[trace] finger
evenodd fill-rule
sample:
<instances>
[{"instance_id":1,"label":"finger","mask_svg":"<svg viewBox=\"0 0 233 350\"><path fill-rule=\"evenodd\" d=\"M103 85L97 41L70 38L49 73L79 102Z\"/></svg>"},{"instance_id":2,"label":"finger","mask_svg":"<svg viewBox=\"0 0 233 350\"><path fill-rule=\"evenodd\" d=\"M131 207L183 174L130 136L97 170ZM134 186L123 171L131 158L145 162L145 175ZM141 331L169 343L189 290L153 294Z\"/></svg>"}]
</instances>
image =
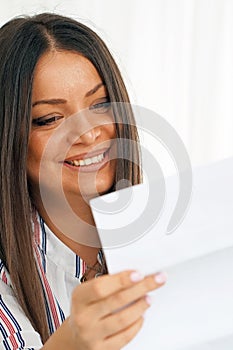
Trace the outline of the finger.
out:
<instances>
[{"instance_id":1,"label":"finger","mask_svg":"<svg viewBox=\"0 0 233 350\"><path fill-rule=\"evenodd\" d=\"M137 300L141 298L151 291L159 288L165 284L167 277L165 273L156 273L158 274L146 276L143 280L135 284L135 283L126 289L124 289L113 294L97 303L92 304L89 309L90 313L94 317L98 318L102 318L106 317L115 312Z\"/></svg>"},{"instance_id":2,"label":"finger","mask_svg":"<svg viewBox=\"0 0 233 350\"><path fill-rule=\"evenodd\" d=\"M120 332L110 337L105 339L104 344L104 349L118 350L120 349L128 343L134 338L141 328L143 324L144 319L141 317L134 323L127 328Z\"/></svg>"},{"instance_id":3,"label":"finger","mask_svg":"<svg viewBox=\"0 0 233 350\"><path fill-rule=\"evenodd\" d=\"M149 307L151 303L149 296L145 296L140 299L133 303L132 303L125 308L118 312L110 315L101 321L100 326L102 331L98 333L104 338L108 337L116 333L118 333L129 327L134 323L140 318L142 317L142 316Z\"/></svg>"},{"instance_id":4,"label":"finger","mask_svg":"<svg viewBox=\"0 0 233 350\"><path fill-rule=\"evenodd\" d=\"M105 275L95 279L89 281L76 287L73 292L72 297L72 302L75 303L80 304L80 300L83 306L87 305L105 298L119 291L129 287L133 285L144 278L139 273L131 270L129 271L125 271L112 275Z\"/></svg>"}]
</instances>

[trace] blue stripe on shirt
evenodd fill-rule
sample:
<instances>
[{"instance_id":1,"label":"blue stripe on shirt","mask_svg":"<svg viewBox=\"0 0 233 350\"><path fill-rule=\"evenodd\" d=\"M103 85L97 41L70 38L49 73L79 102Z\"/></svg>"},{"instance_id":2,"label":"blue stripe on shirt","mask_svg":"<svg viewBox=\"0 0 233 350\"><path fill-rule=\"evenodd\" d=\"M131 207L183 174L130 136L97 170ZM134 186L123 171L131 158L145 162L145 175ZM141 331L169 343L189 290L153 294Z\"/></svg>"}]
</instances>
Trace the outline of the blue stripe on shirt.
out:
<instances>
[{"instance_id":1,"label":"blue stripe on shirt","mask_svg":"<svg viewBox=\"0 0 233 350\"><path fill-rule=\"evenodd\" d=\"M3 300L0 294L0 305L9 317L9 322L10 320L13 327L14 325L18 332L14 332L18 334L17 335L19 342L22 348L25 344L25 343L21 335L20 331L22 331L22 329L12 313L6 305Z\"/></svg>"},{"instance_id":2,"label":"blue stripe on shirt","mask_svg":"<svg viewBox=\"0 0 233 350\"><path fill-rule=\"evenodd\" d=\"M3 337L3 338L7 338L8 336L6 331L1 322L0 324L0 332L2 333Z\"/></svg>"},{"instance_id":3,"label":"blue stripe on shirt","mask_svg":"<svg viewBox=\"0 0 233 350\"><path fill-rule=\"evenodd\" d=\"M9 344L7 340L5 338L2 343L5 349L8 350L12 350L9 346Z\"/></svg>"},{"instance_id":4,"label":"blue stripe on shirt","mask_svg":"<svg viewBox=\"0 0 233 350\"><path fill-rule=\"evenodd\" d=\"M76 268L75 277L79 278L80 276L80 257L76 255Z\"/></svg>"},{"instance_id":5,"label":"blue stripe on shirt","mask_svg":"<svg viewBox=\"0 0 233 350\"><path fill-rule=\"evenodd\" d=\"M45 274L46 272L46 261L45 256L47 248L47 240L46 233L44 225L44 222L42 218L40 217L41 236L41 240L42 256L42 263Z\"/></svg>"}]
</instances>

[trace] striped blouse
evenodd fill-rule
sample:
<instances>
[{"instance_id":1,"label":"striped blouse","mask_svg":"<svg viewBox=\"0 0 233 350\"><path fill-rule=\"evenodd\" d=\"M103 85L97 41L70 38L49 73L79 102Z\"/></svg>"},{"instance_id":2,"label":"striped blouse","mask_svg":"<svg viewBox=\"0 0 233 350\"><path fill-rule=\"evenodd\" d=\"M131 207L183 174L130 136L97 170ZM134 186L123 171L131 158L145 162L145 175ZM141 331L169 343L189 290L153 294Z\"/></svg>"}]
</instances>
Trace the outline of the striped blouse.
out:
<instances>
[{"instance_id":1,"label":"striped blouse","mask_svg":"<svg viewBox=\"0 0 233 350\"><path fill-rule=\"evenodd\" d=\"M34 231L34 250L44 293L46 310L50 334L54 332L69 314L70 306L71 294L75 286L79 285L86 268L85 262L58 239L50 230L39 216L36 216L33 221ZM0 350L33 350L40 349L43 345L40 336L34 329L17 302L12 289L10 277L2 261L0 259ZM100 250L98 257L101 264L104 260Z\"/></svg>"}]
</instances>

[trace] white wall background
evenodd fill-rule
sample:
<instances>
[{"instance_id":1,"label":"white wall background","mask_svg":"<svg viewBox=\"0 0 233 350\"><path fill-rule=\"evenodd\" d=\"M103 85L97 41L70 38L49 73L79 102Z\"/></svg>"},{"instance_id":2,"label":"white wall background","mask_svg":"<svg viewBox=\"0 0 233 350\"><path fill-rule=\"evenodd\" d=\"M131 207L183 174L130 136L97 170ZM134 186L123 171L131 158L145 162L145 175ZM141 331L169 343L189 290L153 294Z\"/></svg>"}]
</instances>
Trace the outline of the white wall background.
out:
<instances>
[{"instance_id":1,"label":"white wall background","mask_svg":"<svg viewBox=\"0 0 233 350\"><path fill-rule=\"evenodd\" d=\"M201 164L221 159L233 155L233 0L227 0L80 0L42 0L38 1L24 0L9 0L0 3L0 25L16 15L25 14L32 14L45 11L51 11L71 16L88 24L95 29L107 43L120 66L130 92L133 102L153 110L165 118L178 132L186 145L193 164ZM160 145L153 144L154 150ZM151 145L153 140L148 140Z\"/></svg>"}]
</instances>

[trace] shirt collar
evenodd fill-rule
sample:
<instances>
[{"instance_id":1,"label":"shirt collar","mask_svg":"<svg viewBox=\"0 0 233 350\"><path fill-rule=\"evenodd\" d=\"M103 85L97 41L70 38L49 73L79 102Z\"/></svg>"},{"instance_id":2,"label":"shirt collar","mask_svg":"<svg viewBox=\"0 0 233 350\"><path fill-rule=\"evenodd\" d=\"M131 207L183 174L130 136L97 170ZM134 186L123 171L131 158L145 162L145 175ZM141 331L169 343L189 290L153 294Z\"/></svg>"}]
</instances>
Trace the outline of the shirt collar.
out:
<instances>
[{"instance_id":1,"label":"shirt collar","mask_svg":"<svg viewBox=\"0 0 233 350\"><path fill-rule=\"evenodd\" d=\"M86 270L86 263L81 257L77 255L67 246L53 233L40 216L37 211L33 216L33 228L35 240L38 246L41 251L46 257L48 259L58 266L62 268L65 272L72 275L80 280L85 272ZM103 251L100 249L97 256L98 261L102 265L104 261Z\"/></svg>"}]
</instances>

